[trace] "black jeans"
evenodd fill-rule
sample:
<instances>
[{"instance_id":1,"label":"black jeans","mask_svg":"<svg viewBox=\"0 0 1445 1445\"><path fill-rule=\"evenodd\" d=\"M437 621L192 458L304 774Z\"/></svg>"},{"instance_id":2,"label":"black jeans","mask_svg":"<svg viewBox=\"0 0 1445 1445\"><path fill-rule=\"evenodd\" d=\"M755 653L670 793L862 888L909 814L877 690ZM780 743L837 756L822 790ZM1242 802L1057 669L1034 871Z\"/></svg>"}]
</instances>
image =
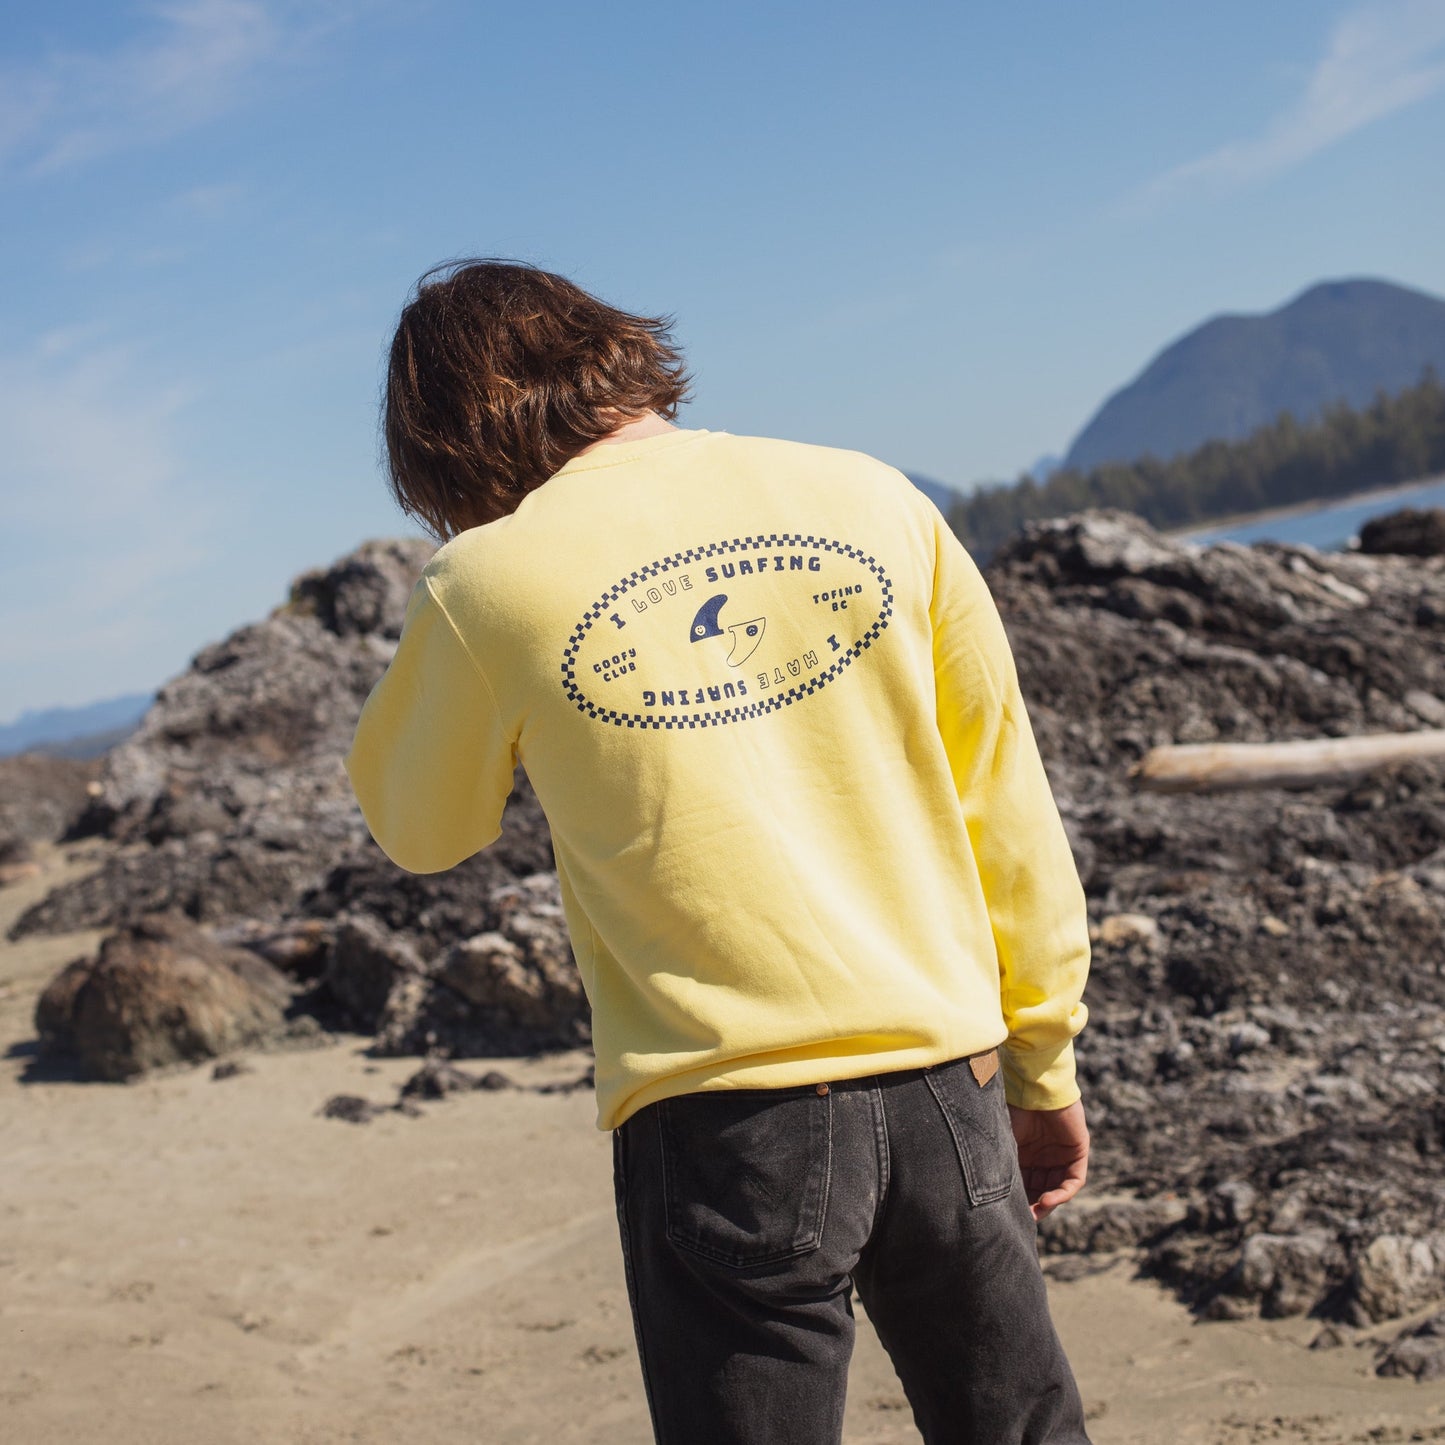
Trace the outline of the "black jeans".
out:
<instances>
[{"instance_id":1,"label":"black jeans","mask_svg":"<svg viewBox=\"0 0 1445 1445\"><path fill-rule=\"evenodd\" d=\"M965 1059L925 1069L781 1089L700 1092L642 1108L613 1133L615 1185L628 1288L653 1427L659 1445L835 1445L841 1438L847 1371L854 1338L854 1286L891 1358L927 1445L1088 1445L1078 1391L1052 1323L999 1074L980 1087Z\"/></svg>"}]
</instances>

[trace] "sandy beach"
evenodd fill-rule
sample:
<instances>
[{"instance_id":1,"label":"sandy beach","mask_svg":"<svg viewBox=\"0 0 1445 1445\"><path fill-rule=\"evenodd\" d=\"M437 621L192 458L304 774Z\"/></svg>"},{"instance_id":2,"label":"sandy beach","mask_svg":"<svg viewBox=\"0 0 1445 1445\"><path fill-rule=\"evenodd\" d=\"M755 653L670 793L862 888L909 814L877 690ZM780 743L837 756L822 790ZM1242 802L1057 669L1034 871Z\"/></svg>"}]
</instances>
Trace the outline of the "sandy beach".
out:
<instances>
[{"instance_id":1,"label":"sandy beach","mask_svg":"<svg viewBox=\"0 0 1445 1445\"><path fill-rule=\"evenodd\" d=\"M317 1113L338 1092L391 1103L416 1060L368 1060L363 1036L343 1036L320 1048L245 1056L246 1071L218 1080L206 1066L114 1086L46 1078L33 1069L31 1012L42 984L97 937L79 934L0 945L0 1142L6 1163L0 1194L0 1411L6 1440L151 1445L269 1441L300 1445L570 1442L623 1445L650 1439L615 1232L608 1137L594 1129L592 1093L479 1092L353 1125ZM1367 1344L1311 1351L1316 1321L1198 1323L1121 1256L1080 1281L1052 1286L1057 1319L1076 1366L1096 1442L1445 1441L1445 1385L1374 1378ZM899 1385L866 1320L861 1318L845 1438L858 1444L917 1440ZM85 861L50 855L47 872L0 891L0 926ZM587 1059L578 1054L495 1063L520 1084L575 1078Z\"/></svg>"}]
</instances>

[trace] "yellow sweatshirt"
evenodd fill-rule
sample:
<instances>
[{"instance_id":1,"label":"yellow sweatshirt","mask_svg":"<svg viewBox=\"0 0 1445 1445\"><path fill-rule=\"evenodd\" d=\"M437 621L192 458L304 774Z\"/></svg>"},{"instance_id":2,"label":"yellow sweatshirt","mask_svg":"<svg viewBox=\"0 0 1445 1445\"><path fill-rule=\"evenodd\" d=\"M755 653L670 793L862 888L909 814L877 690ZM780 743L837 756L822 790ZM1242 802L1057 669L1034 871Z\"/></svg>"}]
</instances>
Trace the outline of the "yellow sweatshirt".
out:
<instances>
[{"instance_id":1,"label":"yellow sweatshirt","mask_svg":"<svg viewBox=\"0 0 1445 1445\"><path fill-rule=\"evenodd\" d=\"M365 706L346 765L369 828L398 866L420 874L449 868L496 840L516 762L523 764L549 821L571 942L592 1008L599 1127L608 1130L656 1099L703 1089L786 1086L928 1065L1000 1044L1009 1101L1027 1108L1059 1108L1077 1099L1071 1039L1084 1024L1088 941L1084 895L1025 711L1005 633L980 573L932 503L900 473L861 453L705 430L678 430L577 456L504 518L463 533L438 552L415 589L395 658Z\"/></svg>"}]
</instances>

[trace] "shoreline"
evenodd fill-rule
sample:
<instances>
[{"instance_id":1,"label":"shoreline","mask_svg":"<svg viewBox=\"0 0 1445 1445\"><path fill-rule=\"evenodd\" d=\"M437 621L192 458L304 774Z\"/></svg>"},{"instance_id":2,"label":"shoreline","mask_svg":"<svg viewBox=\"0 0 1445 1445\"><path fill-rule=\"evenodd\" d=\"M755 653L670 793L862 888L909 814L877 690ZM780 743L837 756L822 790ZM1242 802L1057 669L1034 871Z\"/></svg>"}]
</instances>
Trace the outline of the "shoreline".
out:
<instances>
[{"instance_id":1,"label":"shoreline","mask_svg":"<svg viewBox=\"0 0 1445 1445\"><path fill-rule=\"evenodd\" d=\"M1255 512L1234 514L1160 531L1161 536L1176 542L1189 543L1197 536L1222 530L1310 516L1332 509L1406 496L1424 488L1445 483L1445 473L1423 477L1408 482L1354 491L1335 498L1327 498L1260 510Z\"/></svg>"}]
</instances>

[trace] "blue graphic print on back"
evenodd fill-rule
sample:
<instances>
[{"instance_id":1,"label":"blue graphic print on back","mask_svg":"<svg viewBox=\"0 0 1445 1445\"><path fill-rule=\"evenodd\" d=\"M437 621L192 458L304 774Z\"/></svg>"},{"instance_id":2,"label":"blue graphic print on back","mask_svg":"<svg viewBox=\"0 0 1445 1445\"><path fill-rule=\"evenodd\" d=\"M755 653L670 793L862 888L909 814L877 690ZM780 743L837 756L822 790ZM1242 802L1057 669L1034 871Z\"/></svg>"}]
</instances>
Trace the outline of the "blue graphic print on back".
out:
<instances>
[{"instance_id":1,"label":"blue graphic print on back","mask_svg":"<svg viewBox=\"0 0 1445 1445\"><path fill-rule=\"evenodd\" d=\"M698 611L694 618L691 633L691 640L695 642L708 638L722 636L723 632L718 620L720 609L728 601L727 594L718 594L708 599Z\"/></svg>"},{"instance_id":2,"label":"blue graphic print on back","mask_svg":"<svg viewBox=\"0 0 1445 1445\"><path fill-rule=\"evenodd\" d=\"M715 542L674 554L634 570L605 592L580 618L563 649L560 671L565 695L590 719L617 726L668 729L710 727L766 716L810 696L837 679L880 637L892 613L892 584L880 562L857 547L809 534L768 534ZM730 591L709 593L702 604L679 615L673 601L694 598L704 584L726 582ZM693 646L720 637L730 640L727 650ZM723 607L746 620L724 622Z\"/></svg>"}]
</instances>

